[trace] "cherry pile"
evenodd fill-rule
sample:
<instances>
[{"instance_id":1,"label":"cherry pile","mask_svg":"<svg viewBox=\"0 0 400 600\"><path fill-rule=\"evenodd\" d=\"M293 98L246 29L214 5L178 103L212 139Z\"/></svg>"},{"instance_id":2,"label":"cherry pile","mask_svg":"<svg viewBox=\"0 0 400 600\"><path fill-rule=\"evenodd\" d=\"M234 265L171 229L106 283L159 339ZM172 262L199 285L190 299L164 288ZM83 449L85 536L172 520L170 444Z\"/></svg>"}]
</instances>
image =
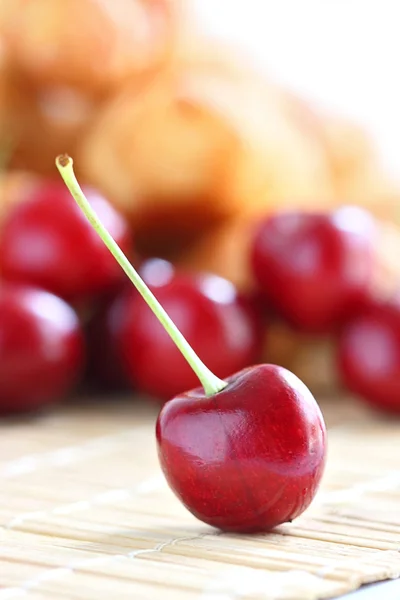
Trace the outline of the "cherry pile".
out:
<instances>
[{"instance_id":1,"label":"cherry pile","mask_svg":"<svg viewBox=\"0 0 400 600\"><path fill-rule=\"evenodd\" d=\"M375 284L377 267L376 251L378 240L376 223L368 211L353 207L343 207L329 214L284 213L268 217L259 225L254 238L251 257L253 272L262 296L279 316L296 328L306 332L332 335L336 342L336 369L343 386L377 409L400 413L400 385L398 375L400 371L400 297L379 298Z\"/></svg>"},{"instance_id":2,"label":"cherry pile","mask_svg":"<svg viewBox=\"0 0 400 600\"><path fill-rule=\"evenodd\" d=\"M0 237L0 414L6 414L35 409L60 400L84 379L94 380L109 390L128 385L162 401L199 384L196 376L165 331L137 293L127 281L125 275L77 205L62 180L43 180L26 198L13 208L3 226ZM176 272L172 264L161 259L142 261L140 271L145 281L166 307L191 345L221 378L260 360L262 339L258 316L230 282L214 275ZM133 256L133 235L125 219L95 189L83 187L84 192L94 210L125 254Z\"/></svg>"},{"instance_id":3,"label":"cherry pile","mask_svg":"<svg viewBox=\"0 0 400 600\"><path fill-rule=\"evenodd\" d=\"M62 181L43 179L9 214L0 234L0 414L14 413L38 408L59 401L83 381L89 381L106 390L133 389L162 402L197 386L197 377L169 336L137 292L76 204ZM330 214L284 212L265 217L255 228L249 264L261 302L240 295L230 282L211 273L192 273L179 271L169 262L160 258L144 259L139 266L139 273L197 354L220 379L262 361L263 333L270 310L297 330L337 336L337 369L343 383L348 389L379 408L400 412L400 299L380 301L374 297L375 222L367 212L358 208L344 207ZM133 233L124 217L96 190L84 186L83 190L90 203L122 250L135 262Z\"/></svg>"}]
</instances>

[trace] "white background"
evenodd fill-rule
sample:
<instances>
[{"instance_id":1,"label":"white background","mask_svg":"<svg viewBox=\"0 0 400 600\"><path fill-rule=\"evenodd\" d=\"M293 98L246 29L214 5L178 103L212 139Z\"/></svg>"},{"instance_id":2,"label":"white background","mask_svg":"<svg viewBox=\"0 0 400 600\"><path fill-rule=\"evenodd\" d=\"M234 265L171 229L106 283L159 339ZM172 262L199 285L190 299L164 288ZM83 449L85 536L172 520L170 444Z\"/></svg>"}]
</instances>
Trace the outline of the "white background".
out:
<instances>
[{"instance_id":1,"label":"white background","mask_svg":"<svg viewBox=\"0 0 400 600\"><path fill-rule=\"evenodd\" d=\"M277 78L302 94L355 119L367 126L375 137L377 145L388 168L400 181L400 0L191 0L194 4L199 20L206 31L242 47L245 52Z\"/></svg>"}]
</instances>

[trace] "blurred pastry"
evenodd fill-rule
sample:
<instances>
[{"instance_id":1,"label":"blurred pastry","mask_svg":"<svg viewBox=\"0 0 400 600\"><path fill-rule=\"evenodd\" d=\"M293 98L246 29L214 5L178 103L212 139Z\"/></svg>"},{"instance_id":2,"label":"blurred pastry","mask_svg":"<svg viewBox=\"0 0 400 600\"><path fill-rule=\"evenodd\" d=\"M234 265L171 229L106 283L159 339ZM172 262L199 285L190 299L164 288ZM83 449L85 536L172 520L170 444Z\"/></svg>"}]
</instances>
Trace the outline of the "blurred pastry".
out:
<instances>
[{"instance_id":1,"label":"blurred pastry","mask_svg":"<svg viewBox=\"0 0 400 600\"><path fill-rule=\"evenodd\" d=\"M56 175L55 159L58 154L67 152L74 156L76 152L77 144L94 115L98 104L76 90L69 88L48 87L34 88L17 73L8 67L3 79L4 85L4 104L7 118L6 123L10 147L9 166L13 168L29 170L48 175Z\"/></svg>"},{"instance_id":2,"label":"blurred pastry","mask_svg":"<svg viewBox=\"0 0 400 600\"><path fill-rule=\"evenodd\" d=\"M387 219L395 217L398 221L399 217L397 208L400 198L400 186L390 176L386 171L373 139L364 128L347 119L331 116L323 116L323 124L326 146L333 170L336 195L339 202L349 202L366 207L380 218Z\"/></svg>"},{"instance_id":3,"label":"blurred pastry","mask_svg":"<svg viewBox=\"0 0 400 600\"><path fill-rule=\"evenodd\" d=\"M126 78L143 74L160 66L170 54L175 35L175 0L2 0L0 8L0 33L4 38L11 66L18 70L36 86L68 86L93 94L107 92Z\"/></svg>"},{"instance_id":4,"label":"blurred pastry","mask_svg":"<svg viewBox=\"0 0 400 600\"><path fill-rule=\"evenodd\" d=\"M222 55L217 48L213 57L211 51L188 54L178 57L173 65L139 93L135 85L126 85L98 116L89 134L83 141L79 157L87 178L113 198L120 208L129 215L137 228L155 236L161 230L182 228L196 230L239 214L256 212L285 204L295 205L319 202L332 194L329 168L323 146L300 130L284 110L278 89L249 67L235 61L234 55Z\"/></svg>"},{"instance_id":5,"label":"blurred pastry","mask_svg":"<svg viewBox=\"0 0 400 600\"><path fill-rule=\"evenodd\" d=\"M21 202L31 194L38 183L39 179L34 173L28 171L16 170L0 171L0 226L13 206Z\"/></svg>"},{"instance_id":6,"label":"blurred pastry","mask_svg":"<svg viewBox=\"0 0 400 600\"><path fill-rule=\"evenodd\" d=\"M298 124L310 136L318 140L324 147L329 164L336 205L353 203L367 208L380 218L390 218L394 215L397 221L396 207L400 198L400 186L387 171L377 148L373 137L366 128L347 117L325 110L311 102L305 100L286 90L282 90L286 107Z\"/></svg>"},{"instance_id":7,"label":"blurred pastry","mask_svg":"<svg viewBox=\"0 0 400 600\"><path fill-rule=\"evenodd\" d=\"M0 138L4 139L5 134L7 127L7 87L6 72L5 61L4 46L2 38L0 36ZM0 145L0 155L2 154L1 147L1 142Z\"/></svg>"},{"instance_id":8,"label":"blurred pastry","mask_svg":"<svg viewBox=\"0 0 400 600\"><path fill-rule=\"evenodd\" d=\"M253 219L241 216L211 228L205 232L200 237L189 244L175 257L175 261L180 267L196 271L210 271L233 282L240 292L253 292L253 281L251 276L249 256L251 239L254 225Z\"/></svg>"},{"instance_id":9,"label":"blurred pastry","mask_svg":"<svg viewBox=\"0 0 400 600\"><path fill-rule=\"evenodd\" d=\"M135 85L127 85L99 116L87 138L83 142L80 158L90 180L107 191L124 211L132 216L136 228L146 227L160 218L160 227L183 222L188 227L193 217L198 223L203 212L206 223L211 217L229 215L231 208L225 204L225 199L215 197L215 191L224 174L227 152L235 143L234 133L223 119L189 91L191 79L213 77L208 64L192 65L182 61L157 78L150 86L138 93Z\"/></svg>"},{"instance_id":10,"label":"blurred pastry","mask_svg":"<svg viewBox=\"0 0 400 600\"><path fill-rule=\"evenodd\" d=\"M266 329L265 349L262 360L268 363L278 364L288 369L294 373L314 392L322 393L334 390L339 388L339 384L335 366L335 340L330 336L314 337L295 331L286 324L279 321L272 321Z\"/></svg>"},{"instance_id":11,"label":"blurred pastry","mask_svg":"<svg viewBox=\"0 0 400 600\"><path fill-rule=\"evenodd\" d=\"M330 165L336 201L336 204L350 203L362 206L370 210L378 217L384 219L397 218L396 207L400 199L400 186L389 174L386 170L373 138L365 128L348 118L335 114L331 114L324 111L313 111L314 121L318 120L321 138L325 147ZM309 111L312 110L309 104Z\"/></svg>"}]
</instances>

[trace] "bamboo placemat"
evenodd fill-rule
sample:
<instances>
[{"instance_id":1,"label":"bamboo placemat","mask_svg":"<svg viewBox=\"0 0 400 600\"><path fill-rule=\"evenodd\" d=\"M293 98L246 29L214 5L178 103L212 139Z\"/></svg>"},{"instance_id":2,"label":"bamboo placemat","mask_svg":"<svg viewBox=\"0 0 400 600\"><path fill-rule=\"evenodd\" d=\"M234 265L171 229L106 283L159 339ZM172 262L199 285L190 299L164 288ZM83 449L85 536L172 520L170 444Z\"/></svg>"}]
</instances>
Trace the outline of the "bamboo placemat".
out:
<instances>
[{"instance_id":1,"label":"bamboo placemat","mask_svg":"<svg viewBox=\"0 0 400 600\"><path fill-rule=\"evenodd\" d=\"M158 468L154 440L155 408L139 401L72 405L30 422L1 425L0 435L0 600L24 598L31 600L193 600L313 600L338 596L365 583L400 576L400 423L373 415L355 402L342 398L323 402L322 407L330 430L328 466L323 487L313 505L301 518L269 535L244 537L222 534L199 523L181 507L166 485Z\"/></svg>"}]
</instances>

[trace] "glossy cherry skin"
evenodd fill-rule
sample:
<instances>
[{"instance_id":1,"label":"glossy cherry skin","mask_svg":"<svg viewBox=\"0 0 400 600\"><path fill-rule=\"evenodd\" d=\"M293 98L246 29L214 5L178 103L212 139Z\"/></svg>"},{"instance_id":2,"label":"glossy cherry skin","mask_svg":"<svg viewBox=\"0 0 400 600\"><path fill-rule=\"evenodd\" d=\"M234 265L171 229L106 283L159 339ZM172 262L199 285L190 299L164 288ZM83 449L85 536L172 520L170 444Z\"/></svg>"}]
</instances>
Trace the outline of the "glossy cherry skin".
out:
<instances>
[{"instance_id":1,"label":"glossy cherry skin","mask_svg":"<svg viewBox=\"0 0 400 600\"><path fill-rule=\"evenodd\" d=\"M175 271L171 264L164 260L152 259L141 264L140 273L147 284L202 361L218 376L222 378L259 360L262 346L262 338L258 320L245 301L239 297L233 285L225 279L209 274L191 274ZM179 393L197 386L198 380L188 363L140 295L130 286L112 309L110 316L110 326L125 372L134 387L160 400L167 400Z\"/></svg>"},{"instance_id":2,"label":"glossy cherry skin","mask_svg":"<svg viewBox=\"0 0 400 600\"><path fill-rule=\"evenodd\" d=\"M326 332L332 330L357 310L369 293L374 271L374 242L376 231L372 216L360 208L344 207L330 214L291 212L277 214L262 221L255 234L251 254L252 269L256 282L267 301L279 314L297 328L311 332Z\"/></svg>"},{"instance_id":3,"label":"glossy cherry skin","mask_svg":"<svg viewBox=\"0 0 400 600\"><path fill-rule=\"evenodd\" d=\"M369 305L356 317L343 328L338 341L337 354L337 362L339 375L344 385L352 392L358 395L366 402L376 408L400 414L400 298L389 302L371 301Z\"/></svg>"},{"instance_id":4,"label":"glossy cherry skin","mask_svg":"<svg viewBox=\"0 0 400 600\"><path fill-rule=\"evenodd\" d=\"M64 183L60 181L43 180L33 191L29 191L29 196L14 208L4 226L0 242L0 271L3 277L9 281L27 283L41 287L75 303L94 295L107 292L125 277L121 269L73 199ZM125 253L131 251L131 236L127 222L111 205L108 201L92 188L82 187L92 206L106 227Z\"/></svg>"},{"instance_id":5,"label":"glossy cherry skin","mask_svg":"<svg viewBox=\"0 0 400 600\"><path fill-rule=\"evenodd\" d=\"M317 491L324 469L326 453L326 430L321 412L309 390L295 375L281 367L273 365L258 365L244 370L227 379L228 386L216 395L207 398L201 388L180 395L165 404L160 413L156 427L156 435L161 466L169 485L190 512L209 525L228 531L243 532L263 532L296 518L309 506Z\"/></svg>"},{"instance_id":6,"label":"glossy cherry skin","mask_svg":"<svg viewBox=\"0 0 400 600\"><path fill-rule=\"evenodd\" d=\"M78 381L82 371L84 360L84 343L77 315L67 303L51 293L36 288L2 283L0 287L0 414L16 413L34 410L59 401Z\"/></svg>"}]
</instances>

